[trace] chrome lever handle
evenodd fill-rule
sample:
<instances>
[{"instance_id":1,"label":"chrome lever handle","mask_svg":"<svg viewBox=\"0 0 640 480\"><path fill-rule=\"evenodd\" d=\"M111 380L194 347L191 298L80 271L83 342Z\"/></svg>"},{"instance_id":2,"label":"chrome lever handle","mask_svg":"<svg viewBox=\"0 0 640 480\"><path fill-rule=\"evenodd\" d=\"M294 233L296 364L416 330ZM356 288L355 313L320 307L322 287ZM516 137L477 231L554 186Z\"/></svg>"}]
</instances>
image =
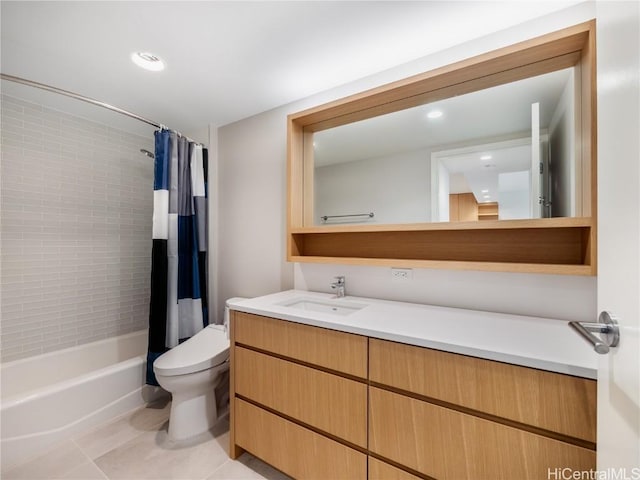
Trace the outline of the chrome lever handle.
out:
<instances>
[{"instance_id":1,"label":"chrome lever handle","mask_svg":"<svg viewBox=\"0 0 640 480\"><path fill-rule=\"evenodd\" d=\"M596 330L592 330L592 325L598 325L600 324L587 323L583 323L575 321L572 321L568 324L575 330L584 338L593 345L595 351L600 354L607 354L611 348L599 338L593 335L590 331L600 331L600 329Z\"/></svg>"},{"instance_id":2,"label":"chrome lever handle","mask_svg":"<svg viewBox=\"0 0 640 480\"><path fill-rule=\"evenodd\" d=\"M619 343L619 330L617 318L609 312L604 311L599 314L598 323L593 323L573 321L569 322L569 326L579 333L586 341L593 345L595 351L600 354L605 354L609 353L611 347L616 347ZM604 339L596 337L592 332L596 332L605 335Z\"/></svg>"}]
</instances>

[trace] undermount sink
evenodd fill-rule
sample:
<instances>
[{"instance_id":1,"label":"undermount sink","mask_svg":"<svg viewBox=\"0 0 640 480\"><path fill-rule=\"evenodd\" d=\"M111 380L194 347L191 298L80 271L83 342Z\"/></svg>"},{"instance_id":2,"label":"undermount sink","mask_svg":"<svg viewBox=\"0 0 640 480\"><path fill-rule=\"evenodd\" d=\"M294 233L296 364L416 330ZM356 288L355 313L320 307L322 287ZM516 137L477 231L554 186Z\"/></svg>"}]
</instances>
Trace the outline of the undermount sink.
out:
<instances>
[{"instance_id":1,"label":"undermount sink","mask_svg":"<svg viewBox=\"0 0 640 480\"><path fill-rule=\"evenodd\" d=\"M296 298L280 303L281 306L297 309L309 311L326 313L338 315L348 315L360 310L368 305L364 304L344 301L340 299L322 299L308 298Z\"/></svg>"}]
</instances>

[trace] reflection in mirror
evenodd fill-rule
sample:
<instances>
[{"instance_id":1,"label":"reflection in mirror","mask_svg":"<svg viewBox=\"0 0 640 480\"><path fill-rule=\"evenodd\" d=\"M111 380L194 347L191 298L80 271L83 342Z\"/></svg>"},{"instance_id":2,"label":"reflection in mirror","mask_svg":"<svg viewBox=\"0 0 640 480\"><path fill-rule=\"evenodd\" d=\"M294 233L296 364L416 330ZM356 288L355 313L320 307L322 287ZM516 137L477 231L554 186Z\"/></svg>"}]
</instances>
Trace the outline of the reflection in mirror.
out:
<instances>
[{"instance_id":1,"label":"reflection in mirror","mask_svg":"<svg viewBox=\"0 0 640 480\"><path fill-rule=\"evenodd\" d=\"M574 100L579 93L573 67L503 85L313 133L314 221L315 225L343 223L376 223L385 224L509 219L576 216L580 209L579 203L581 182L575 149L579 101Z\"/></svg>"}]
</instances>

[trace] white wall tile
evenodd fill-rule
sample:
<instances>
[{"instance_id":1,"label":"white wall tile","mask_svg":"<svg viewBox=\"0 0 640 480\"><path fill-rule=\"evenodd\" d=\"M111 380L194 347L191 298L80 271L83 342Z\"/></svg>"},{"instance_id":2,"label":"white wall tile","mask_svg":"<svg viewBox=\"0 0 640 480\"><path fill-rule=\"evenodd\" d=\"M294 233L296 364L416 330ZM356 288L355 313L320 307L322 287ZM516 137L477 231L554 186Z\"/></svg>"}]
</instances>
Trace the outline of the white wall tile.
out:
<instances>
[{"instance_id":1,"label":"white wall tile","mask_svg":"<svg viewBox=\"0 0 640 480\"><path fill-rule=\"evenodd\" d=\"M2 95L2 183L0 221L2 240L2 333L0 340L3 362L52 351L146 328L148 320L153 184L153 161L138 152L141 147L153 151L153 137L145 138L12 97Z\"/></svg>"}]
</instances>

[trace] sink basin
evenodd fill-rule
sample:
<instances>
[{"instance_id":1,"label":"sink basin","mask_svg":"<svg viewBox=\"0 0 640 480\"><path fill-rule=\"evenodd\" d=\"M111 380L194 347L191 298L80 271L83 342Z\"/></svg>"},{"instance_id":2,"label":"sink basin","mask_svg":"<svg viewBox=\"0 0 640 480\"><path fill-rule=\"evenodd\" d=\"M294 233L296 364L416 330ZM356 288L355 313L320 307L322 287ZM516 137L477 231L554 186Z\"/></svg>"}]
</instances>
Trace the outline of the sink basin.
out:
<instances>
[{"instance_id":1,"label":"sink basin","mask_svg":"<svg viewBox=\"0 0 640 480\"><path fill-rule=\"evenodd\" d=\"M344 301L340 299L328 299L302 298L296 298L280 303L279 305L291 308L309 311L327 313L337 315L348 315L360 310L368 305L364 304Z\"/></svg>"}]
</instances>

